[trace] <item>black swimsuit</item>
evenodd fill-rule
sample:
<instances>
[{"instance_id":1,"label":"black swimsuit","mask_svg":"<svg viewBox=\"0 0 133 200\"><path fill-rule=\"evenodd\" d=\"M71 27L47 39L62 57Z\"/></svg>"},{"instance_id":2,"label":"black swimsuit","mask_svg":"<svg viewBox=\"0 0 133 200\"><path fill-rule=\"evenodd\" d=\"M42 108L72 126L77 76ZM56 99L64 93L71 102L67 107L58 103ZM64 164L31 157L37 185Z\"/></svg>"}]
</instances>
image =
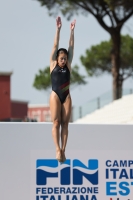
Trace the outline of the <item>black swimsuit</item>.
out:
<instances>
[{"instance_id":1,"label":"black swimsuit","mask_svg":"<svg viewBox=\"0 0 133 200\"><path fill-rule=\"evenodd\" d=\"M70 72L67 66L66 65L63 67L58 66L57 64L51 73L51 74L52 90L57 94L62 104L64 103L66 98L69 93L70 77Z\"/></svg>"}]
</instances>

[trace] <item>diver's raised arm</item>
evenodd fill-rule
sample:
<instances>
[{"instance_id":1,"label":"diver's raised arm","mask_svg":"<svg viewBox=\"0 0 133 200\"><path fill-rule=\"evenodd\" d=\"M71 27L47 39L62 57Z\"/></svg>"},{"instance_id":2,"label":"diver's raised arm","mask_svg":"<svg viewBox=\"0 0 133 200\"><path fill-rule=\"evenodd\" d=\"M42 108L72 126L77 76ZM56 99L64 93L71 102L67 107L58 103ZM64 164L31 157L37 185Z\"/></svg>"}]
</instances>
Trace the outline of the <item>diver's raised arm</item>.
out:
<instances>
[{"instance_id":1,"label":"diver's raised arm","mask_svg":"<svg viewBox=\"0 0 133 200\"><path fill-rule=\"evenodd\" d=\"M71 29L69 42L68 55L68 61L71 66L72 58L73 60L74 46L74 30L76 22L76 20L74 20L70 25L70 31Z\"/></svg>"},{"instance_id":2,"label":"diver's raised arm","mask_svg":"<svg viewBox=\"0 0 133 200\"><path fill-rule=\"evenodd\" d=\"M56 19L56 31L54 39L54 42L52 50L50 57L50 66L52 63L53 62L56 60L56 56L59 44L60 34L61 27L62 25L61 19L62 18L58 17Z\"/></svg>"}]
</instances>

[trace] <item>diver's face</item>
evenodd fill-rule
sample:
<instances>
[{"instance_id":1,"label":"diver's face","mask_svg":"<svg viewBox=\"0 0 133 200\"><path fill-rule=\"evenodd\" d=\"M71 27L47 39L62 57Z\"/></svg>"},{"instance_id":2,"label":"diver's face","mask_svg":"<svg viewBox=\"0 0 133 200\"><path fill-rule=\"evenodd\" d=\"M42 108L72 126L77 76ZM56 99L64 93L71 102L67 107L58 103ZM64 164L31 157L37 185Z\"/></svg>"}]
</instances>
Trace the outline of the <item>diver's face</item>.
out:
<instances>
[{"instance_id":1,"label":"diver's face","mask_svg":"<svg viewBox=\"0 0 133 200\"><path fill-rule=\"evenodd\" d=\"M67 61L67 55L64 53L60 53L62 54L59 54L57 61L59 66L62 67L64 67L66 65Z\"/></svg>"}]
</instances>

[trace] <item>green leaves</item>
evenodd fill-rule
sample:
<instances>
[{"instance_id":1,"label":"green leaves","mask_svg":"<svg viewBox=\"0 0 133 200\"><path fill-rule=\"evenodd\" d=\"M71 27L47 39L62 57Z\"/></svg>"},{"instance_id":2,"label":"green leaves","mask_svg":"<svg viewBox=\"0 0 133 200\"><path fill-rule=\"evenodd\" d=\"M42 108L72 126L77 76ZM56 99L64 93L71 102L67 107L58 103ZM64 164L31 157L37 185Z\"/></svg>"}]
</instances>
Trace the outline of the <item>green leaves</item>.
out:
<instances>
[{"instance_id":1,"label":"green leaves","mask_svg":"<svg viewBox=\"0 0 133 200\"><path fill-rule=\"evenodd\" d=\"M67 16L68 19L73 15L76 13L77 15L79 11L83 13L81 14L85 14L85 12L96 14L96 13L102 17L102 15L105 11L107 15L108 13L109 15L110 11L122 11L127 12L132 11L133 7L133 0L36 0L40 2L42 6L46 6L49 11L50 15L57 15L59 11L61 11L63 15ZM119 18L121 16L120 12L119 14ZM112 17L113 19L113 14Z\"/></svg>"},{"instance_id":2,"label":"green leaves","mask_svg":"<svg viewBox=\"0 0 133 200\"><path fill-rule=\"evenodd\" d=\"M36 74L35 77L33 85L36 89L41 90L46 90L50 88L51 84L50 71L49 67L47 67L43 70L39 70L39 74Z\"/></svg>"},{"instance_id":3,"label":"green leaves","mask_svg":"<svg viewBox=\"0 0 133 200\"><path fill-rule=\"evenodd\" d=\"M130 77L132 76L133 78L133 38L132 38L128 35L124 36L122 36L121 51L121 69L120 69L122 76L123 80L125 80Z\"/></svg>"},{"instance_id":4,"label":"green leaves","mask_svg":"<svg viewBox=\"0 0 133 200\"><path fill-rule=\"evenodd\" d=\"M86 50L86 55L80 57L81 61L87 72L89 76L98 75L102 74L104 72L111 72L111 59L110 55L111 49L111 42L109 41L110 42L104 41L106 42L102 42L98 45L92 46L90 49Z\"/></svg>"},{"instance_id":5,"label":"green leaves","mask_svg":"<svg viewBox=\"0 0 133 200\"><path fill-rule=\"evenodd\" d=\"M104 72L111 73L111 67L112 69L111 60L111 54L112 44L110 39L109 41L105 41L100 43L100 44L93 46L89 49L86 50L85 56L82 55L80 58L82 63L86 70L89 76L93 76L93 75L97 76L102 74ZM128 75L128 77L132 76L133 72L133 38L132 38L128 35L124 36L121 36L121 51L120 56L121 60L120 67L120 72L123 77L123 81L125 79L125 75L129 74Z\"/></svg>"},{"instance_id":6,"label":"green leaves","mask_svg":"<svg viewBox=\"0 0 133 200\"><path fill-rule=\"evenodd\" d=\"M124 36L122 36L121 51L121 64L122 68L126 68L133 67L133 38L132 38L128 35Z\"/></svg>"},{"instance_id":7,"label":"green leaves","mask_svg":"<svg viewBox=\"0 0 133 200\"><path fill-rule=\"evenodd\" d=\"M79 71L79 67L76 65L72 68L71 75L71 84L73 85L77 85L86 84L87 82L85 80L86 77L84 75L80 75Z\"/></svg>"}]
</instances>

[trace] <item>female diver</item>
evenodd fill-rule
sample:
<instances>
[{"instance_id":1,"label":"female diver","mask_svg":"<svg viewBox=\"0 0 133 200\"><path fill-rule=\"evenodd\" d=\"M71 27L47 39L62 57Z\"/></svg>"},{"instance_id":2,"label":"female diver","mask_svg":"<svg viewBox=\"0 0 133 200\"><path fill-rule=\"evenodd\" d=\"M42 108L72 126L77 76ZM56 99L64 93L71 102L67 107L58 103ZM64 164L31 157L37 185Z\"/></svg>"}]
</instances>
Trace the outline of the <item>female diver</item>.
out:
<instances>
[{"instance_id":1,"label":"female diver","mask_svg":"<svg viewBox=\"0 0 133 200\"><path fill-rule=\"evenodd\" d=\"M56 31L53 48L52 47L52 52L50 58L50 70L52 86L52 91L50 97L50 105L51 117L53 124L52 130L52 134L56 149L56 159L60 162L65 162L66 159L65 154L65 150L67 141L68 133L68 125L71 113L71 105L72 107L71 97L69 91L70 78L71 64L73 56L74 46L74 31L76 20L73 21L70 26L70 31L71 29L70 36L68 52L66 49L62 48L58 49L60 36L60 32L62 24L61 19L60 17L57 17L56 22ZM60 125L61 127L61 136L60 133ZM60 143L60 137L61 139L61 146Z\"/></svg>"}]
</instances>

